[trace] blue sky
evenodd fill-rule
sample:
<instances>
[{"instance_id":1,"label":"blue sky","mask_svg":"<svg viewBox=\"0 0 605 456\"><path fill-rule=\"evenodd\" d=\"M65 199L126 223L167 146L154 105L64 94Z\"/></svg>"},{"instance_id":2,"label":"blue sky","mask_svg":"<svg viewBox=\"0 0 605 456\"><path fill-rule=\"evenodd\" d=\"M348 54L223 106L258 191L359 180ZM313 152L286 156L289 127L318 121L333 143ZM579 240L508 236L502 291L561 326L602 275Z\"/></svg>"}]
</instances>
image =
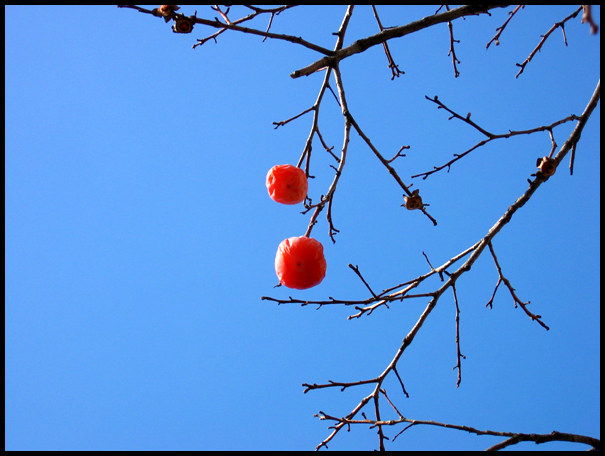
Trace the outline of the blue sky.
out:
<instances>
[{"instance_id":1,"label":"blue sky","mask_svg":"<svg viewBox=\"0 0 605 456\"><path fill-rule=\"evenodd\" d=\"M401 209L402 191L357 135L352 133L346 165L334 197L333 220L340 231L332 244L324 210L311 234L323 243L329 269L322 284L305 292L278 288L272 261L282 239L305 233L310 217L300 206L280 206L269 199L263 181L274 164L297 163L312 124L310 114L275 130L273 125L312 106L324 73L292 80L288 74L320 58L315 52L292 44L229 32L193 50L193 43L211 32L199 26L189 35L174 34L162 20L115 6L5 6L5 450L310 450L329 435L328 424L312 416L320 410L342 417L370 392L362 387L303 392L302 382L355 381L380 374L428 302L408 299L360 319L347 320L353 309L340 306L304 307L262 301L261 297L313 299L366 299L368 291L347 265L355 264L376 291L429 272L423 251L436 267L482 238L512 202L525 191L537 158L549 154L551 142L547 132L494 141L425 181L410 177L445 162L484 138L425 99L436 95L448 106L495 133L534 128L583 111L600 77L600 35L591 35L579 16L565 25L568 47L557 29L517 79L518 68L553 24L574 12L574 6L528 6L513 18L496 46L485 47L512 8L453 22L460 77L453 76L448 27L444 24L389 42L392 55L405 74L392 81L381 45L342 61L341 68L350 112L379 150L390 158L403 144L411 147L394 165L403 180L419 188L437 227L417 211ZM546 331L514 306L508 291L500 286L492 309L485 308L499 276L487 251L458 282L463 383L456 389L455 307L451 292L444 294L397 368L411 397L405 399L394 378L386 379L389 396L406 417L472 426L479 429L533 433L565 432L600 436L600 110L598 104L577 146L573 177L566 161L492 242L506 278L552 329ZM286 11L274 19L272 29L332 48L345 6L302 7ZM387 449L483 450L501 439L418 425L387 444ZM342 143L342 115L329 92L319 113L322 136L338 151ZM310 196L317 202L333 178L332 159L314 142ZM328 450L377 449L376 431L358 427L335 437ZM379 6L378 11L384 26L401 25L434 13L436 7ZM355 8L345 44L378 31L370 6ZM527 443L513 449L585 449L579 445ZM554 129L556 143L561 146L574 126L570 122ZM198 17L215 17L208 7L199 6ZM592 12L600 26L600 6ZM391 439L401 427L386 430Z\"/></svg>"}]
</instances>

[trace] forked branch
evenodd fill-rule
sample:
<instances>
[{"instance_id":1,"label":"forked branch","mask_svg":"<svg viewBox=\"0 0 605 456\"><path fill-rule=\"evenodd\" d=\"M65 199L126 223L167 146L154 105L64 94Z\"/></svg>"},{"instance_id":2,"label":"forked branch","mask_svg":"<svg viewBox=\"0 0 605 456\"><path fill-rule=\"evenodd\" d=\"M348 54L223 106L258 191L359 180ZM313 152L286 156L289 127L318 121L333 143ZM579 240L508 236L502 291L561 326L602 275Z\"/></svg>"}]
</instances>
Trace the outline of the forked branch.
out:
<instances>
[{"instance_id":1,"label":"forked branch","mask_svg":"<svg viewBox=\"0 0 605 456\"><path fill-rule=\"evenodd\" d=\"M439 422L430 420L422 420L407 418L399 414L398 418L389 420L351 419L332 416L319 411L318 417L322 420L334 421L340 424L353 425L365 425L371 428L379 426L383 427L394 426L401 424L407 424L404 428L395 435L392 440L394 441L404 432L413 427L418 426L427 426L438 427L472 433L481 436L486 436L505 437L506 439L501 442L486 449L486 451L496 451L523 442L533 442L536 444L542 444L555 441L579 443L589 446L591 450L600 450L600 440L592 437L579 434L573 434L554 431L548 434L521 433L486 430L478 429L470 426Z\"/></svg>"},{"instance_id":2,"label":"forked branch","mask_svg":"<svg viewBox=\"0 0 605 456\"><path fill-rule=\"evenodd\" d=\"M505 139L521 135L528 135L546 131L549 135L551 142L551 149L548 156L552 158L556 145L553 133L553 129L567 122L579 120L579 117L573 114L548 125L544 125L529 129L521 130L510 130L506 133L495 134L488 131L474 122L471 118L471 112L465 116L458 113L447 106L436 96L432 98L425 96L426 99L436 104L438 109L442 109L451 114L448 120L456 118L469 125L487 138L485 138L463 152L453 154L453 158L441 165L435 166L430 170L410 176L413 178L421 177L425 179L429 176L446 168L448 172L454 163L470 154L470 153L491 142L500 139Z\"/></svg>"},{"instance_id":3,"label":"forked branch","mask_svg":"<svg viewBox=\"0 0 605 456\"><path fill-rule=\"evenodd\" d=\"M379 441L380 448L384 448L384 441L385 437L382 431L382 426L406 422L417 424L421 422L400 417L396 420L381 421L377 412L375 420L354 420L357 415L370 400L374 399L377 403L384 379L390 372L395 371L398 362L407 348L413 341L416 335L436 306L441 295L449 288L455 289L456 282L467 270L468 272L487 246L493 252L491 245L493 239L511 219L518 210L525 205L540 186L548 180L537 176L530 184L529 188L511 205L481 240L476 243L472 248L465 251L470 254L464 263L455 271L447 275L447 279L443 285L434 291L428 304L412 328L403 339L400 346L389 364L379 376L372 379L346 383L340 382L331 382L322 385L314 384L304 384L306 390L344 385L351 387L371 383L375 384L373 391L369 396L365 396L351 412L345 418L337 418L324 412L319 412L320 419L331 419L337 422L331 434L318 445L317 449L326 445L345 425L358 424L364 424L372 426L380 426ZM600 98L600 80L590 99L571 134L559 150L554 159L558 164L577 143L584 127ZM571 434L564 434L556 432L550 436L530 437L536 434L525 434L511 433L499 434L510 438L499 445L490 449L499 449L528 439L540 443L551 440L566 439L587 443L597 448L601 445L599 440ZM458 429L468 430L472 428L441 424L435 424ZM532 314L528 314L532 318L547 328L538 317ZM495 254L491 254L499 269ZM427 425L435 422L422 422Z\"/></svg>"},{"instance_id":4,"label":"forked branch","mask_svg":"<svg viewBox=\"0 0 605 456\"><path fill-rule=\"evenodd\" d=\"M542 38L538 44L526 59L521 64L517 63L516 65L520 68L516 76L518 78L523 72L526 66L541 49L543 45L551 34L555 30L560 27L563 35L564 43L567 47L567 40L564 26L567 21L571 19L576 17L582 9L582 5L578 9L561 21L554 24L542 37Z\"/></svg>"},{"instance_id":5,"label":"forked branch","mask_svg":"<svg viewBox=\"0 0 605 456\"><path fill-rule=\"evenodd\" d=\"M487 13L491 9L508 5L489 6L481 5L466 5L441 13L432 15L405 25L386 29L377 34L356 41L349 46L326 56L307 66L293 72L290 76L296 78L309 75L324 67L334 67L342 60L355 54L363 52L369 48L386 42L392 39L402 37L437 24L449 22L462 17Z\"/></svg>"}]
</instances>

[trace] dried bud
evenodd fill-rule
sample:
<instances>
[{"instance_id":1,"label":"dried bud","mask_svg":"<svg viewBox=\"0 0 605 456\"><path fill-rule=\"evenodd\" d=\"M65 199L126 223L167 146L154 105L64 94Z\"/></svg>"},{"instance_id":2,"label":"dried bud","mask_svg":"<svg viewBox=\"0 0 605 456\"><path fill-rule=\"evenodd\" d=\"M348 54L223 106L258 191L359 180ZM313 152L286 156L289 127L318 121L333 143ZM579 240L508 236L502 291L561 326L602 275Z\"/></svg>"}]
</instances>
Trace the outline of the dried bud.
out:
<instances>
[{"instance_id":1,"label":"dried bud","mask_svg":"<svg viewBox=\"0 0 605 456\"><path fill-rule=\"evenodd\" d=\"M541 174L545 179L555 174L557 164L553 158L546 157L542 157L537 160L537 166Z\"/></svg>"},{"instance_id":2,"label":"dried bud","mask_svg":"<svg viewBox=\"0 0 605 456\"><path fill-rule=\"evenodd\" d=\"M404 196L404 201L405 203L401 205L404 206L409 210L419 209L424 207L421 196L419 194L419 190L414 190L411 196Z\"/></svg>"},{"instance_id":3,"label":"dried bud","mask_svg":"<svg viewBox=\"0 0 605 456\"><path fill-rule=\"evenodd\" d=\"M191 19L184 16L179 16L175 21L172 27L174 33L192 33L194 23Z\"/></svg>"}]
</instances>

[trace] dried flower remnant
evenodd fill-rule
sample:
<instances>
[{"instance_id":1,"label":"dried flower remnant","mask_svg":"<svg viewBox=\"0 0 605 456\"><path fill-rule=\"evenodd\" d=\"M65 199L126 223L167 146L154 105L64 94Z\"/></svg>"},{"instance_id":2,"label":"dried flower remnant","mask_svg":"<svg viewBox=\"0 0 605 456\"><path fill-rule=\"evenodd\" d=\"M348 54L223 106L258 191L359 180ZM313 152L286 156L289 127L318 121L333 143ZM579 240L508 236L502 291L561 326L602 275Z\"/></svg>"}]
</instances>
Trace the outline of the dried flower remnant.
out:
<instances>
[{"instance_id":1,"label":"dried flower remnant","mask_svg":"<svg viewBox=\"0 0 605 456\"><path fill-rule=\"evenodd\" d=\"M404 196L404 204L401 205L404 206L409 210L420 209L424 207L421 196L419 194L419 190L417 189L413 191L411 196Z\"/></svg>"},{"instance_id":2,"label":"dried flower remnant","mask_svg":"<svg viewBox=\"0 0 605 456\"><path fill-rule=\"evenodd\" d=\"M548 178L555 174L556 169L557 165L555 160L552 158L544 156L546 157L538 158L537 162L537 166L539 170L538 174L544 178Z\"/></svg>"},{"instance_id":3,"label":"dried flower remnant","mask_svg":"<svg viewBox=\"0 0 605 456\"><path fill-rule=\"evenodd\" d=\"M177 5L162 5L152 11L154 15L159 16L164 18L165 22L169 22L174 16L176 11L177 11L181 8Z\"/></svg>"},{"instance_id":4,"label":"dried flower remnant","mask_svg":"<svg viewBox=\"0 0 605 456\"><path fill-rule=\"evenodd\" d=\"M598 31L598 27L596 23L594 21L592 17L591 10L591 5L582 5L583 11L583 17L582 15L581 23L588 23L590 27L590 33L595 35Z\"/></svg>"},{"instance_id":5,"label":"dried flower remnant","mask_svg":"<svg viewBox=\"0 0 605 456\"><path fill-rule=\"evenodd\" d=\"M190 18L183 16L179 16L175 21L172 27L174 33L183 33L185 34L190 33L193 29L194 22Z\"/></svg>"}]
</instances>

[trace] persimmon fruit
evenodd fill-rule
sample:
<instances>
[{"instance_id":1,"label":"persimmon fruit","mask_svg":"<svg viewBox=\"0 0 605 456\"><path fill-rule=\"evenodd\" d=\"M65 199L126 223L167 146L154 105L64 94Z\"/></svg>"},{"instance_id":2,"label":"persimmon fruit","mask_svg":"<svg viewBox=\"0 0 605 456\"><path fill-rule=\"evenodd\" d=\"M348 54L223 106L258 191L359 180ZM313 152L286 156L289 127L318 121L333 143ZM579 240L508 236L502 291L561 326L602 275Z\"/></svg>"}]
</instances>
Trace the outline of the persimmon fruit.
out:
<instances>
[{"instance_id":1,"label":"persimmon fruit","mask_svg":"<svg viewBox=\"0 0 605 456\"><path fill-rule=\"evenodd\" d=\"M266 186L270 197L276 202L289 205L297 204L303 201L307 195L308 189L308 181L305 173L301 168L287 164L282 165L274 165L268 172L266 178Z\"/></svg>"},{"instance_id":2,"label":"persimmon fruit","mask_svg":"<svg viewBox=\"0 0 605 456\"><path fill-rule=\"evenodd\" d=\"M291 237L284 240L279 244L275 260L275 270L280 283L288 288L301 289L305 289L313 287L319 284L324 279L326 272L327 264L324 256L322 244L315 239L305 236Z\"/></svg>"}]
</instances>

